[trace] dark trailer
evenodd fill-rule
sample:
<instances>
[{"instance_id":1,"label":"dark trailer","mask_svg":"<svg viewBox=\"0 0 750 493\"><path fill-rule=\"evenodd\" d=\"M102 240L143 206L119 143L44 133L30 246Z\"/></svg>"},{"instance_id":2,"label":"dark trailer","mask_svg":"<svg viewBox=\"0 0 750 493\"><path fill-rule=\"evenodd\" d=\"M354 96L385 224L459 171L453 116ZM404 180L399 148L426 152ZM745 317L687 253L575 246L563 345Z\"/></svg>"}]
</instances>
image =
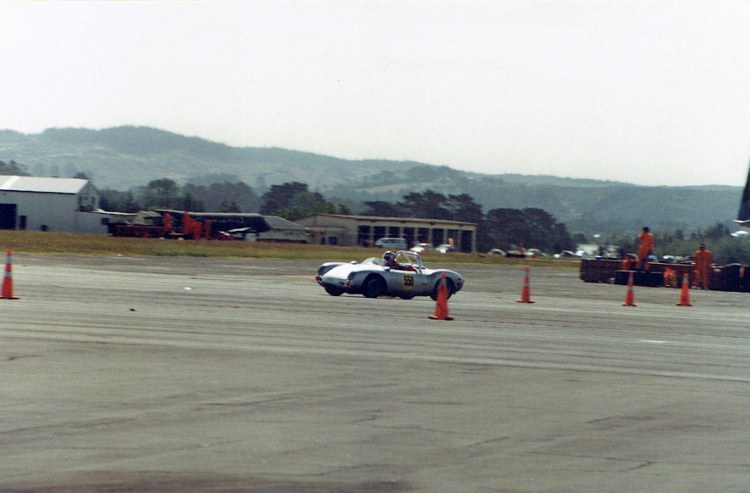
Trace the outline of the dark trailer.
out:
<instances>
[{"instance_id":1,"label":"dark trailer","mask_svg":"<svg viewBox=\"0 0 750 493\"><path fill-rule=\"evenodd\" d=\"M183 232L183 228L186 214L193 221L197 221L205 224L207 220L210 221L210 236L213 238L219 237L220 232L228 232L231 230L243 229L248 232L259 234L269 231L270 227L263 215L255 213L227 213L181 211L165 209L156 209L155 212L159 213L163 218L167 212L171 217L172 231L176 233Z\"/></svg>"}]
</instances>

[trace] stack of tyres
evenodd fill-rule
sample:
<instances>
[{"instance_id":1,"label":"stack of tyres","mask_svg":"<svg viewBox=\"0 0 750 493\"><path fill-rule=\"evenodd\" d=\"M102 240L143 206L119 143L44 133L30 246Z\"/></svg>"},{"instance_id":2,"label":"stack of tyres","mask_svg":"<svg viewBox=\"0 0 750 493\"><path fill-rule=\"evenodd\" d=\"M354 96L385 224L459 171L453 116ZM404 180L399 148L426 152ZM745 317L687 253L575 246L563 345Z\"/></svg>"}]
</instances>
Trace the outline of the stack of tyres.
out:
<instances>
[{"instance_id":1,"label":"stack of tyres","mask_svg":"<svg viewBox=\"0 0 750 493\"><path fill-rule=\"evenodd\" d=\"M619 265L619 261L598 259L582 259L580 266L580 279L586 282L609 282L615 275Z\"/></svg>"},{"instance_id":2,"label":"stack of tyres","mask_svg":"<svg viewBox=\"0 0 750 493\"><path fill-rule=\"evenodd\" d=\"M664 284L663 272L641 271L636 271L634 278L634 284L639 286L652 287L656 287L663 286Z\"/></svg>"},{"instance_id":3,"label":"stack of tyres","mask_svg":"<svg viewBox=\"0 0 750 493\"><path fill-rule=\"evenodd\" d=\"M750 292L750 267L746 266L742 270L742 274L740 278L740 291L746 292Z\"/></svg>"},{"instance_id":4,"label":"stack of tyres","mask_svg":"<svg viewBox=\"0 0 750 493\"><path fill-rule=\"evenodd\" d=\"M633 272L634 276L634 285L648 287L659 287L664 285L664 279L663 272L638 271L618 270L615 275L615 284L627 285L630 273Z\"/></svg>"},{"instance_id":5,"label":"stack of tyres","mask_svg":"<svg viewBox=\"0 0 750 493\"><path fill-rule=\"evenodd\" d=\"M709 288L712 290L721 290L722 278L722 267L713 267L709 273Z\"/></svg>"},{"instance_id":6,"label":"stack of tyres","mask_svg":"<svg viewBox=\"0 0 750 493\"><path fill-rule=\"evenodd\" d=\"M627 285L630 273L634 271L624 270L618 270L615 274L615 278L614 280L615 284L622 285Z\"/></svg>"},{"instance_id":7,"label":"stack of tyres","mask_svg":"<svg viewBox=\"0 0 750 493\"><path fill-rule=\"evenodd\" d=\"M580 266L580 279L586 282L600 282L600 278L597 266L596 261L588 259L582 259Z\"/></svg>"},{"instance_id":8,"label":"stack of tyres","mask_svg":"<svg viewBox=\"0 0 750 493\"><path fill-rule=\"evenodd\" d=\"M740 291L741 281L740 273L741 269L741 264L729 264L725 266L712 269L711 277L709 286L712 290L729 291Z\"/></svg>"}]
</instances>

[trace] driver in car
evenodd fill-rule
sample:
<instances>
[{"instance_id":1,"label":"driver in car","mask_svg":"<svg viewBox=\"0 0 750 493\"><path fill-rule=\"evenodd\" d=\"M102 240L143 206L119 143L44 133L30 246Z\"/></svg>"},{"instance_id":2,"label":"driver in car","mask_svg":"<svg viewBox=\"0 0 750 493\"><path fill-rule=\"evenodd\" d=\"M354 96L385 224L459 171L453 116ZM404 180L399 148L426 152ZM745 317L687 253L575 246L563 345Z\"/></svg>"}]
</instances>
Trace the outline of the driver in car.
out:
<instances>
[{"instance_id":1,"label":"driver in car","mask_svg":"<svg viewBox=\"0 0 750 493\"><path fill-rule=\"evenodd\" d=\"M396 254L391 251L386 251L383 255L384 263L385 267L397 270L414 270L411 265L407 265L401 264L396 261Z\"/></svg>"}]
</instances>

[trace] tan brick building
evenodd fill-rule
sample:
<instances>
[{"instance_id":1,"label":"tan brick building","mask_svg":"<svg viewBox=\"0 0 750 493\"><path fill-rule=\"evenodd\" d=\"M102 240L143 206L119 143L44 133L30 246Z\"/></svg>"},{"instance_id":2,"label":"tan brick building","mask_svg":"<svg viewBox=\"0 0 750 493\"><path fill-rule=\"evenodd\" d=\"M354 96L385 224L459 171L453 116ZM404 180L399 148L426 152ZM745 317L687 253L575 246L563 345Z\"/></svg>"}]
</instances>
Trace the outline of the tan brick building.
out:
<instances>
[{"instance_id":1,"label":"tan brick building","mask_svg":"<svg viewBox=\"0 0 750 493\"><path fill-rule=\"evenodd\" d=\"M347 246L374 246L376 240L383 237L394 238L404 238L410 247L418 243L429 243L435 246L452 242L460 252L476 252L476 223L432 219L368 216L325 214L320 213L307 216L296 221L299 224L306 226L311 243Z\"/></svg>"}]
</instances>

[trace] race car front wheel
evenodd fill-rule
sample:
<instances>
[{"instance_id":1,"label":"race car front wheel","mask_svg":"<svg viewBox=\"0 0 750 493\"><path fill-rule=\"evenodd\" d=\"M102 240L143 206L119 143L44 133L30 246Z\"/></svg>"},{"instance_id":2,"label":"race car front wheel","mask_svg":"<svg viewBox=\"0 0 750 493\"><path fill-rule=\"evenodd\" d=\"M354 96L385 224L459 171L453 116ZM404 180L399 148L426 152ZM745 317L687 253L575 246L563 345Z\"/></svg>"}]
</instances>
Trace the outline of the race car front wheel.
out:
<instances>
[{"instance_id":1,"label":"race car front wheel","mask_svg":"<svg viewBox=\"0 0 750 493\"><path fill-rule=\"evenodd\" d=\"M446 279L447 297L449 299L455 291L455 287L453 281L450 279ZM437 295L440 283L437 283L429 296L435 301L437 300Z\"/></svg>"},{"instance_id":2,"label":"race car front wheel","mask_svg":"<svg viewBox=\"0 0 750 493\"><path fill-rule=\"evenodd\" d=\"M340 288L331 286L327 286L324 288L327 293L332 296L339 296L343 294L344 290Z\"/></svg>"},{"instance_id":3,"label":"race car front wheel","mask_svg":"<svg viewBox=\"0 0 750 493\"><path fill-rule=\"evenodd\" d=\"M385 281L379 276L374 274L367 277L363 283L362 288L362 293L365 297L370 298L376 298L380 296L385 290Z\"/></svg>"}]
</instances>

